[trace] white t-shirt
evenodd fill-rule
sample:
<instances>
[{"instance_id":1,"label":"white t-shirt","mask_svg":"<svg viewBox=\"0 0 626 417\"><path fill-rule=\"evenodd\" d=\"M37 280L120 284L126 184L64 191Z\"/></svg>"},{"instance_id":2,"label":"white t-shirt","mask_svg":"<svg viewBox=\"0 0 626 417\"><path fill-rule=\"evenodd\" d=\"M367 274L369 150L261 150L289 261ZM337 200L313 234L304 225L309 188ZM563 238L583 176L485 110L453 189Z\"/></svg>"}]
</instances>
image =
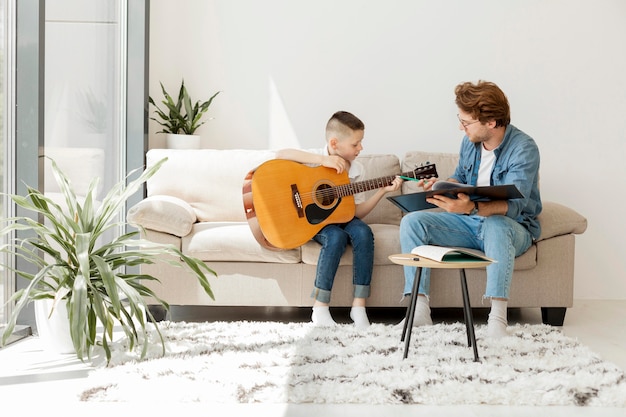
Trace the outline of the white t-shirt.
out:
<instances>
[{"instance_id":1,"label":"white t-shirt","mask_svg":"<svg viewBox=\"0 0 626 417\"><path fill-rule=\"evenodd\" d=\"M365 170L364 166L359 162L355 160L350 163L350 167L348 172L348 176L351 183L361 181L364 174ZM303 151L315 154L322 155L330 155L330 154L326 145L324 148L308 149ZM362 204L365 200L365 193L358 193L354 195L355 204Z\"/></svg>"},{"instance_id":2,"label":"white t-shirt","mask_svg":"<svg viewBox=\"0 0 626 417\"><path fill-rule=\"evenodd\" d=\"M484 146L481 146L482 150L481 156L481 160L479 168L477 182L476 186L491 186L491 175L496 158L495 154L493 150L489 151L484 148Z\"/></svg>"}]
</instances>

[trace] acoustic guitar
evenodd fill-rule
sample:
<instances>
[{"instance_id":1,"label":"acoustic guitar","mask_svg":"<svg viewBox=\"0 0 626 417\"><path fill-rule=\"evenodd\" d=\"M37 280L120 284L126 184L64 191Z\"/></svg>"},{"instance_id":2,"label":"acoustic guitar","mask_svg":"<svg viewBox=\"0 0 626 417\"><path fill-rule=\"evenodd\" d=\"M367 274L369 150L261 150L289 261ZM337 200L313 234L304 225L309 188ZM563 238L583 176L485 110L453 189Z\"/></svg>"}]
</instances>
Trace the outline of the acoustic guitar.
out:
<instances>
[{"instance_id":1,"label":"acoustic guitar","mask_svg":"<svg viewBox=\"0 0 626 417\"><path fill-rule=\"evenodd\" d=\"M388 186L392 183L396 175L350 183L348 173L337 174L336 170L322 166L312 167L293 161L276 159L267 161L248 173L244 181L243 190L243 200L246 217L255 239L265 248L275 250L292 249L302 245L311 239L326 225L349 222L355 215L354 194ZM399 175L417 180L437 176L435 164L430 164Z\"/></svg>"}]
</instances>

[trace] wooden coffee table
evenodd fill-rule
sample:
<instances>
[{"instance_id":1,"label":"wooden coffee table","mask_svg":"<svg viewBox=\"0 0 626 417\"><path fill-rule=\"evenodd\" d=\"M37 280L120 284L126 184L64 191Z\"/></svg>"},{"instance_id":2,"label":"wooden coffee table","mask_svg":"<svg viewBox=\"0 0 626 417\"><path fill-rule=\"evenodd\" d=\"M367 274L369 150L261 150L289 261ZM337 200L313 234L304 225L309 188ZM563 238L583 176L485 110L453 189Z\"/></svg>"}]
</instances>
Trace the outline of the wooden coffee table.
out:
<instances>
[{"instance_id":1,"label":"wooden coffee table","mask_svg":"<svg viewBox=\"0 0 626 417\"><path fill-rule=\"evenodd\" d=\"M407 358L409 348L413 322L421 276L421 268L444 269L459 269L462 291L464 316L468 340L468 346L473 348L475 362L479 362L478 350L475 337L473 316L470 303L466 278L465 269L474 268L484 268L492 262L482 260L462 262L439 262L424 258L411 254L395 254L388 257L393 262L400 265L416 267L417 268L409 305L405 317L401 341L405 342L404 354L403 358Z\"/></svg>"}]
</instances>

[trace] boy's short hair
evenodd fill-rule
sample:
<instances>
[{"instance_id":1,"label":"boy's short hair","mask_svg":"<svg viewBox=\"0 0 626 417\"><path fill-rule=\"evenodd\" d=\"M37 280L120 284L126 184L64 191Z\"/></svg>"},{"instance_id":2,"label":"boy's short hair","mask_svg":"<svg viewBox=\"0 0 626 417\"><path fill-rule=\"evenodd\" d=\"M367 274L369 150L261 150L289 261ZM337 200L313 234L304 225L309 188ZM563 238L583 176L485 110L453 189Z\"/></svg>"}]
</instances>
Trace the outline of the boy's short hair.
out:
<instances>
[{"instance_id":1,"label":"boy's short hair","mask_svg":"<svg viewBox=\"0 0 626 417\"><path fill-rule=\"evenodd\" d=\"M350 135L354 130L364 130L364 123L357 117L351 113L346 111L339 111L334 113L328 121L326 127L326 139L329 140L332 136L341 139Z\"/></svg>"},{"instance_id":2,"label":"boy's short hair","mask_svg":"<svg viewBox=\"0 0 626 417\"><path fill-rule=\"evenodd\" d=\"M483 123L493 120L496 122L496 127L506 127L510 122L510 110L507 98L503 91L495 83L479 80L477 84L469 82L462 83L456 86L455 91L456 98L455 103L460 109L469 114L475 119Z\"/></svg>"}]
</instances>

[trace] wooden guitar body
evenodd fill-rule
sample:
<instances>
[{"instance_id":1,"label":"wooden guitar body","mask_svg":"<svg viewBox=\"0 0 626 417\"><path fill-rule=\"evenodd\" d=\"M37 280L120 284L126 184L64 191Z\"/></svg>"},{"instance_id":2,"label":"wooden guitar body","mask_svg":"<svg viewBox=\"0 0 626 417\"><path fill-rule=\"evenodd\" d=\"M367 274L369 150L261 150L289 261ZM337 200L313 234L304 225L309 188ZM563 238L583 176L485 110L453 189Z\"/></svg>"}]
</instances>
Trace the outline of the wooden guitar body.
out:
<instances>
[{"instance_id":1,"label":"wooden guitar body","mask_svg":"<svg viewBox=\"0 0 626 417\"><path fill-rule=\"evenodd\" d=\"M256 239L263 246L272 250L292 249L302 245L311 239L324 227L329 224L347 223L355 216L354 194L390 185L396 175L354 183L350 183L348 173L337 174L335 170L323 166L313 167L287 160L269 160L248 173L244 181L243 190L243 201L247 220ZM417 170L402 174L418 178L425 178L436 175L436 170L432 164L423 171L427 173L417 177Z\"/></svg>"},{"instance_id":2,"label":"wooden guitar body","mask_svg":"<svg viewBox=\"0 0 626 417\"><path fill-rule=\"evenodd\" d=\"M354 217L355 207L353 195L338 197L334 195L333 187L344 184L350 184L347 172L338 175L335 170L321 166L312 167L286 160L269 160L247 175L244 187L244 204L249 224L252 215L257 219L251 225L256 238L260 240L254 228L258 227L264 237L260 243L269 248L288 249L300 246L308 241L327 224L346 223ZM252 194L246 199L246 188ZM252 207L246 204L246 200L253 203Z\"/></svg>"}]
</instances>

